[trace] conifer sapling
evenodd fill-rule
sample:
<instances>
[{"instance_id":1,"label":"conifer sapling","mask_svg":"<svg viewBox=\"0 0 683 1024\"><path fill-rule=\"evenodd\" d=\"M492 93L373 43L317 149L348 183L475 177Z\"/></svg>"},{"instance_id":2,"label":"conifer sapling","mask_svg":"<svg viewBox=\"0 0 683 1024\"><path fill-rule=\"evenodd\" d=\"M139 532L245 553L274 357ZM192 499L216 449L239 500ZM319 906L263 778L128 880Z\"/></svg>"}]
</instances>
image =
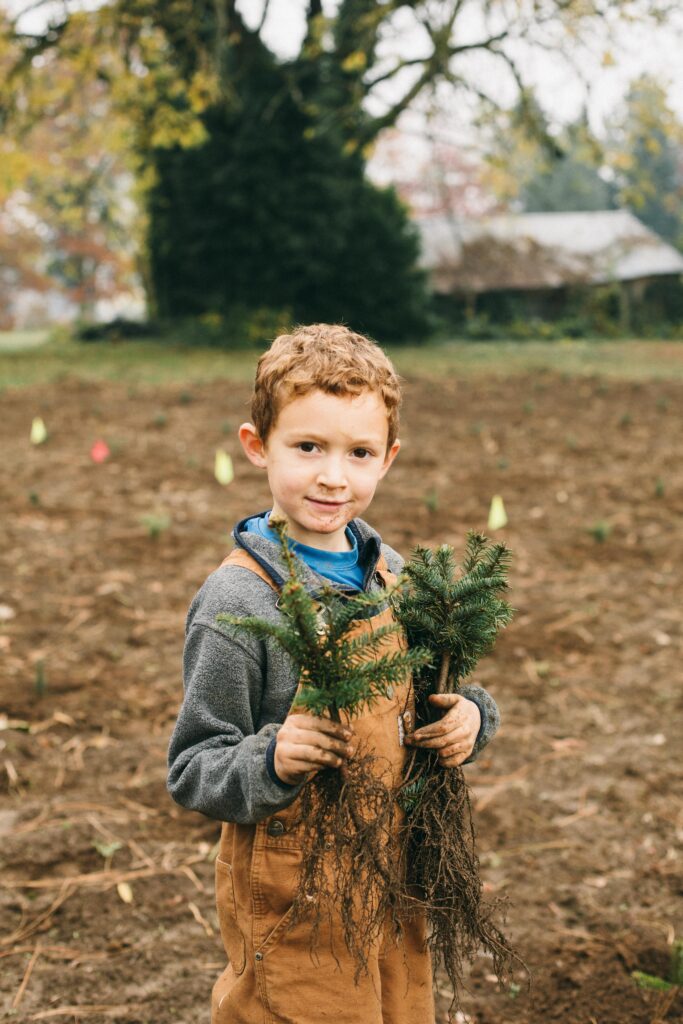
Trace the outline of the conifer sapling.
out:
<instances>
[{"instance_id":1,"label":"conifer sapling","mask_svg":"<svg viewBox=\"0 0 683 1024\"><path fill-rule=\"evenodd\" d=\"M311 952L315 949L323 916L335 909L341 912L346 944L356 963L356 978L367 965L368 947L380 935L389 911L397 931L401 930L398 911L404 889L403 868L398 845L400 812L392 786L388 785L371 751L359 747L352 758L340 767L319 770L301 789L296 826L302 850L302 862L290 925L306 914L311 920ZM282 621L220 614L216 618L224 630L242 630L260 639L272 638L290 657L301 682L291 708L346 723L426 664L430 655L418 648L397 650L386 641L403 627L395 621L371 630L353 630L354 621L365 619L387 606L396 589L345 595L329 584L313 599L303 582L300 565L287 540L286 522L270 520L270 526L277 532L288 573L278 603Z\"/></svg>"},{"instance_id":2,"label":"conifer sapling","mask_svg":"<svg viewBox=\"0 0 683 1024\"><path fill-rule=\"evenodd\" d=\"M461 767L444 767L439 763L437 750L414 747L399 798L408 815L404 838L410 882L416 885L427 912L434 971L442 962L454 989L451 1015L459 1005L463 961L471 958L482 948L492 956L497 977L510 976L513 961L522 962L492 919L498 907L484 903L468 787ZM489 545L485 536L470 531L461 568L457 565L452 547L444 545L432 550L419 546L402 571L409 584L394 596L396 612L406 630L410 646L428 649L433 658L414 675L417 725L431 721L430 693L457 693L462 680L470 674L480 658L491 650L499 631L511 621L513 611L503 595L508 588L509 550L502 544Z\"/></svg>"}]
</instances>

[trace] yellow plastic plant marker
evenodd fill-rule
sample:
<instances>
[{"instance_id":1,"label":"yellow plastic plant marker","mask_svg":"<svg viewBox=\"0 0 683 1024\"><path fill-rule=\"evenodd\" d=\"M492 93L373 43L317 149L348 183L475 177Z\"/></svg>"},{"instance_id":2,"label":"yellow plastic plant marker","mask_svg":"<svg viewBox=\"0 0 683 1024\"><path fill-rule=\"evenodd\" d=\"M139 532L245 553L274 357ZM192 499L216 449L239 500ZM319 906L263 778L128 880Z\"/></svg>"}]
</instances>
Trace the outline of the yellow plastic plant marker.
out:
<instances>
[{"instance_id":1,"label":"yellow plastic plant marker","mask_svg":"<svg viewBox=\"0 0 683 1024\"><path fill-rule=\"evenodd\" d=\"M30 440L32 444L37 445L44 443L48 436L46 427L42 418L40 417L35 417L32 422L30 434Z\"/></svg>"},{"instance_id":2,"label":"yellow plastic plant marker","mask_svg":"<svg viewBox=\"0 0 683 1024\"><path fill-rule=\"evenodd\" d=\"M496 495L492 498L488 520L488 529L493 530L497 530L503 528L508 522L508 518L505 509L503 499L500 495Z\"/></svg>"},{"instance_id":3,"label":"yellow plastic plant marker","mask_svg":"<svg viewBox=\"0 0 683 1024\"><path fill-rule=\"evenodd\" d=\"M232 460L230 455L222 449L217 449L215 457L215 461L214 474L217 481L222 485L228 485L234 480L234 472Z\"/></svg>"}]
</instances>

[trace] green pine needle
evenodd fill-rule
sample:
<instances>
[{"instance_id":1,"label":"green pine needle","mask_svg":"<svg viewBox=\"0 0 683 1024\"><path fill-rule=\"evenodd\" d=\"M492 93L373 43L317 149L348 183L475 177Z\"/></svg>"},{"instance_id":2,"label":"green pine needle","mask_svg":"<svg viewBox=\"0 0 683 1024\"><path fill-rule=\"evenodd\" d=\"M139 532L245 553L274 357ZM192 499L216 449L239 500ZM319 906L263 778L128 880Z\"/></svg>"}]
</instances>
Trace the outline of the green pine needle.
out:
<instances>
[{"instance_id":1,"label":"green pine needle","mask_svg":"<svg viewBox=\"0 0 683 1024\"><path fill-rule=\"evenodd\" d=\"M491 544L484 535L469 531L462 565L458 567L452 546L443 545L433 550L417 546L411 560L405 564L403 571L407 584L394 598L397 614L406 629L410 646L425 648L433 653L433 662L420 673L420 689L422 693L434 691L440 658L450 658L449 679L454 690L472 672L480 658L491 651L499 631L512 620L513 610L503 596L508 588L507 580L511 556L504 544Z\"/></svg>"},{"instance_id":2,"label":"green pine needle","mask_svg":"<svg viewBox=\"0 0 683 1024\"><path fill-rule=\"evenodd\" d=\"M361 592L350 596L342 594L331 585L324 587L317 602L309 594L303 582L300 563L288 543L285 523L271 521L271 525L278 535L288 576L282 588L279 605L283 617L280 624L254 616L242 617L221 613L216 620L226 632L246 632L259 639L273 638L290 657L302 682L302 689L295 702L296 707L319 716L327 714L338 721L340 710L353 717L386 693L390 687L402 682L412 673L424 668L431 658L425 650L413 649L381 654L385 639L403 628L398 621L347 639L346 635L353 620L364 619L385 607L397 592L399 586L376 593Z\"/></svg>"}]
</instances>

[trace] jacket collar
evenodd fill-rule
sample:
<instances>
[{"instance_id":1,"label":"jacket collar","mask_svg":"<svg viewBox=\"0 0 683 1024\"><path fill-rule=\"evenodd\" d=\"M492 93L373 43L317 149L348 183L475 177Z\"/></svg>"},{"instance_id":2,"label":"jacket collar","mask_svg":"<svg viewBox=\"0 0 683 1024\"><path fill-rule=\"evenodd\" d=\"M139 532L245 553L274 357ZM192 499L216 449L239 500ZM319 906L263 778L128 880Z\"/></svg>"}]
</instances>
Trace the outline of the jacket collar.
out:
<instances>
[{"instance_id":1,"label":"jacket collar","mask_svg":"<svg viewBox=\"0 0 683 1024\"><path fill-rule=\"evenodd\" d=\"M236 545L246 550L262 567L280 588L287 578L287 569L281 554L278 544L257 533L248 531L245 526L250 519L266 515L266 511L241 519L234 528L232 535ZM381 551L381 537L369 524L359 518L355 518L349 522L348 526L358 542L359 562L364 569L363 590L370 590ZM305 586L314 597L331 582L313 570L300 559L302 578Z\"/></svg>"}]
</instances>

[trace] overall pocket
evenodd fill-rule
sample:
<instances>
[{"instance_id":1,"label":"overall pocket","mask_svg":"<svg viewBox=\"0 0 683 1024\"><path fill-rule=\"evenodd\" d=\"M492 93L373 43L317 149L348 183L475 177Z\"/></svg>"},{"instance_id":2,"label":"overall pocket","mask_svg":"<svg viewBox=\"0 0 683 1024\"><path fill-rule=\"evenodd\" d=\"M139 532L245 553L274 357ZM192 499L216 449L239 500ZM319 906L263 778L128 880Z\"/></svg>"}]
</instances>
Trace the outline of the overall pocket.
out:
<instances>
[{"instance_id":1,"label":"overall pocket","mask_svg":"<svg viewBox=\"0 0 683 1024\"><path fill-rule=\"evenodd\" d=\"M264 954L278 944L288 931L292 908L298 885L302 860L301 839L298 822L299 811L297 801L257 824L252 860L250 883L254 909L253 947Z\"/></svg>"},{"instance_id":2,"label":"overall pocket","mask_svg":"<svg viewBox=\"0 0 683 1024\"><path fill-rule=\"evenodd\" d=\"M215 864L216 903L221 936L228 959L236 976L240 975L244 970L246 962L246 947L244 938L238 924L234 889L232 868L231 864L217 858Z\"/></svg>"}]
</instances>

